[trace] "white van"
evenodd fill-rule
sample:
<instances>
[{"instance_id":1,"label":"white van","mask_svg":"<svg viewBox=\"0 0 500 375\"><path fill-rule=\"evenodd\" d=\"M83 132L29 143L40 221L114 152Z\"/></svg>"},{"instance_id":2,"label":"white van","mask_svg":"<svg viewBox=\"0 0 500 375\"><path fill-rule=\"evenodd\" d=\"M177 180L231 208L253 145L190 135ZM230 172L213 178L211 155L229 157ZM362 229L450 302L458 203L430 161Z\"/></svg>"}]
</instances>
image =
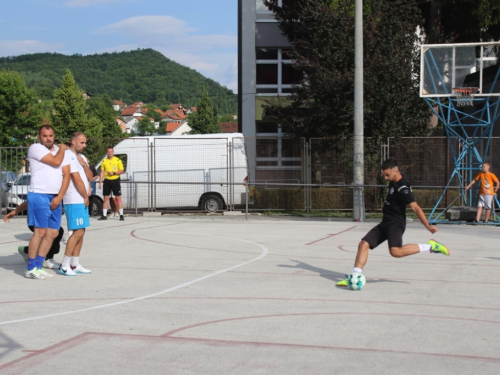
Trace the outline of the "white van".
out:
<instances>
[{"instance_id":1,"label":"white van","mask_svg":"<svg viewBox=\"0 0 500 375\"><path fill-rule=\"evenodd\" d=\"M124 140L114 146L114 155L122 160L125 172L121 176L121 184L122 200L124 209L157 210L172 208L193 208L212 212L244 205L246 198L245 187L248 177L247 161L244 139L242 133L223 133L218 134L171 136L132 137ZM92 215L101 215L103 198L102 190L97 188L93 201ZM98 173L103 158L96 166ZM166 181L170 184L161 184Z\"/></svg>"}]
</instances>

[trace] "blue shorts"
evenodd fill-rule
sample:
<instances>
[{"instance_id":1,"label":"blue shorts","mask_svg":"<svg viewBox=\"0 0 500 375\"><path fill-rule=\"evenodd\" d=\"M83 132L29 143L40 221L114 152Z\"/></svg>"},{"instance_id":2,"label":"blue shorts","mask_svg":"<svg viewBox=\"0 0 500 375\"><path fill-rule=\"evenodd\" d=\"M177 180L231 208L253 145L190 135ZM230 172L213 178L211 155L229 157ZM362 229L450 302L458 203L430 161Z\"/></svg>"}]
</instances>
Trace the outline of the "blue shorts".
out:
<instances>
[{"instance_id":1,"label":"blue shorts","mask_svg":"<svg viewBox=\"0 0 500 375\"><path fill-rule=\"evenodd\" d=\"M64 205L68 228L70 230L74 230L83 229L90 226L88 210L83 203L78 204L70 204Z\"/></svg>"},{"instance_id":2,"label":"blue shorts","mask_svg":"<svg viewBox=\"0 0 500 375\"><path fill-rule=\"evenodd\" d=\"M54 210L50 210L50 205L53 198L57 196L57 194L47 194L28 192L28 225L39 228L47 228L59 230L61 222L62 210L62 203Z\"/></svg>"}]
</instances>

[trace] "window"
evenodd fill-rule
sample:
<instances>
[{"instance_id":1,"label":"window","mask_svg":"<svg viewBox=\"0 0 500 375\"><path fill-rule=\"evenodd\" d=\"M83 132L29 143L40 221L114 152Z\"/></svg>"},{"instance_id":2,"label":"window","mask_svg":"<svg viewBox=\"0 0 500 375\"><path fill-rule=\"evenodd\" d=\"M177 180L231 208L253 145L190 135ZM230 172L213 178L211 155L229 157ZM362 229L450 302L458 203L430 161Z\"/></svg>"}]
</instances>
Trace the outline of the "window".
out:
<instances>
[{"instance_id":1,"label":"window","mask_svg":"<svg viewBox=\"0 0 500 375\"><path fill-rule=\"evenodd\" d=\"M299 84L303 77L302 72L295 70L292 66L292 61L289 55L290 49L256 48L256 94L288 94L292 92L292 85Z\"/></svg>"},{"instance_id":2,"label":"window","mask_svg":"<svg viewBox=\"0 0 500 375\"><path fill-rule=\"evenodd\" d=\"M295 170L300 170L301 166L301 158L293 155L300 155L299 144L297 139L284 139L281 125L273 122L257 121L256 124L257 135L256 148L256 168L262 170L284 169Z\"/></svg>"}]
</instances>

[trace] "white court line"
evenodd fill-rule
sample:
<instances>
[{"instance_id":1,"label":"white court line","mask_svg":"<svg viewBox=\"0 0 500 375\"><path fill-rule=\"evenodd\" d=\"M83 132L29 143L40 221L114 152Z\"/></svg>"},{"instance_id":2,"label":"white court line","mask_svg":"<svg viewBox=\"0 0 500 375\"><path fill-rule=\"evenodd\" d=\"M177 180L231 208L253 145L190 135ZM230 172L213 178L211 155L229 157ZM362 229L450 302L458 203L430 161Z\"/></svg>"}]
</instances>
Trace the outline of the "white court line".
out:
<instances>
[{"instance_id":1,"label":"white court line","mask_svg":"<svg viewBox=\"0 0 500 375\"><path fill-rule=\"evenodd\" d=\"M0 322L0 326L5 325L24 322L44 319L54 317L78 313L100 309L117 306L142 300L154 297L171 292L196 283L243 266L261 259L268 255L269 250L264 246L255 242L239 239L218 236L194 234L206 237L210 237L233 240L252 244L261 248L262 252L259 256L253 259L225 269L217 271L194 280L183 283L156 293L131 299L97 306L81 309L45 315L22 319ZM140 228L144 230L148 228ZM188 234L193 235L193 232ZM178 231L176 234L180 234Z\"/></svg>"}]
</instances>

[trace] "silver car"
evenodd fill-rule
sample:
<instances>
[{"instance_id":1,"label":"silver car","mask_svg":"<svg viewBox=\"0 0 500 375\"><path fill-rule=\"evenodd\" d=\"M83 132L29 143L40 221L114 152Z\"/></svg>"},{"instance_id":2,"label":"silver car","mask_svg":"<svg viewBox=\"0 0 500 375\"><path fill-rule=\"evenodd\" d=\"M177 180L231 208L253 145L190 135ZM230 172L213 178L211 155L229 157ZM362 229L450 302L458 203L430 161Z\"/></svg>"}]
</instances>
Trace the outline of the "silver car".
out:
<instances>
[{"instance_id":1,"label":"silver car","mask_svg":"<svg viewBox=\"0 0 500 375\"><path fill-rule=\"evenodd\" d=\"M7 211L11 211L15 209L25 201L27 200L28 189L30 184L31 177L31 173L26 173L18 176L14 182L10 184L10 188L7 192Z\"/></svg>"},{"instance_id":2,"label":"silver car","mask_svg":"<svg viewBox=\"0 0 500 375\"><path fill-rule=\"evenodd\" d=\"M17 175L14 172L10 171L2 171L1 174L1 205L6 207L7 203L7 190L9 190L9 188L8 184L12 184L16 179Z\"/></svg>"}]
</instances>

